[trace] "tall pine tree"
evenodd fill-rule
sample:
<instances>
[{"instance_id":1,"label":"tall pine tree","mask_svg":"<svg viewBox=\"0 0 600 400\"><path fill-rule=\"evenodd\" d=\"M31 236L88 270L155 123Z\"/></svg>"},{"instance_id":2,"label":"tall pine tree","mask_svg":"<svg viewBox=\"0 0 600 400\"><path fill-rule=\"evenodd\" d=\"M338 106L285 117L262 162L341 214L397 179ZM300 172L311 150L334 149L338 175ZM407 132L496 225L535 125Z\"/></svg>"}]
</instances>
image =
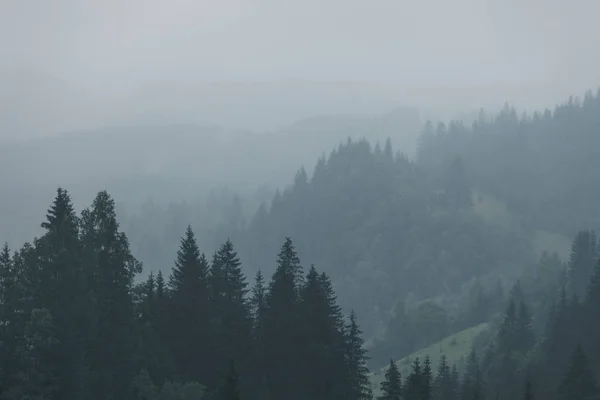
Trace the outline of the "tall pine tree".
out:
<instances>
[{"instance_id":1,"label":"tall pine tree","mask_svg":"<svg viewBox=\"0 0 600 400\"><path fill-rule=\"evenodd\" d=\"M101 399L126 396L130 384L136 373L133 354L135 349L136 333L133 298L132 294L134 274L141 272L141 265L131 254L127 237L119 228L115 211L115 203L106 191L98 193L91 208L82 212L81 227L81 237L84 259L87 264L87 276L92 278L90 282L95 305L92 309L95 317L94 324L95 330L91 343L91 368L93 372L93 392L95 397Z\"/></svg>"},{"instance_id":2,"label":"tall pine tree","mask_svg":"<svg viewBox=\"0 0 600 400\"><path fill-rule=\"evenodd\" d=\"M211 319L208 276L209 266L206 257L200 253L194 234L189 225L181 242L169 282L171 297L170 316L171 314L170 328L172 349L179 373L182 377L200 382L205 382L214 367L211 363L211 343L214 338L211 325Z\"/></svg>"}]
</instances>

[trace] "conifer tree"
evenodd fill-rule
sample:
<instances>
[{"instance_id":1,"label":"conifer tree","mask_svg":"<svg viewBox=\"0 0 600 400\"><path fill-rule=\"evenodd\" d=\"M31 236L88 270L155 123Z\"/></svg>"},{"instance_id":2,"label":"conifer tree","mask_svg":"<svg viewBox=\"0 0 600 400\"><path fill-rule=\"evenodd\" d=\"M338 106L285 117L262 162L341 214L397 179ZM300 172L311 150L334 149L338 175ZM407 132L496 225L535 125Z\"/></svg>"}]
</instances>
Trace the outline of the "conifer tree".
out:
<instances>
[{"instance_id":1,"label":"conifer tree","mask_svg":"<svg viewBox=\"0 0 600 400\"><path fill-rule=\"evenodd\" d=\"M413 362L410 373L406 380L403 391L405 400L420 400L423 394L423 385L424 377L423 370L420 363L420 359L417 357Z\"/></svg>"},{"instance_id":2,"label":"conifer tree","mask_svg":"<svg viewBox=\"0 0 600 400\"><path fill-rule=\"evenodd\" d=\"M444 354L440 359L437 371L437 375L433 383L433 391L432 397L436 400L452 400L456 399L456 383L454 382L453 371L448 364L446 355Z\"/></svg>"},{"instance_id":3,"label":"conifer tree","mask_svg":"<svg viewBox=\"0 0 600 400\"><path fill-rule=\"evenodd\" d=\"M132 298L133 280L135 274L141 271L141 265L130 253L128 240L125 234L119 231L119 225L116 217L114 200L104 191L99 193L94 200L91 209L82 211L81 230L81 239L84 257L88 265L87 275L92 277L92 290L94 298L95 330L91 345L91 368L93 372L93 394L101 399L124 396L128 390L135 373L133 354L136 340L134 336L136 332L135 327L134 306Z\"/></svg>"},{"instance_id":4,"label":"conifer tree","mask_svg":"<svg viewBox=\"0 0 600 400\"><path fill-rule=\"evenodd\" d=\"M572 356L562 381L559 386L558 391L562 400L586 400L598 398L600 395L600 391L594 377L589 361L584 352L582 347L578 344Z\"/></svg>"},{"instance_id":5,"label":"conifer tree","mask_svg":"<svg viewBox=\"0 0 600 400\"><path fill-rule=\"evenodd\" d=\"M298 379L301 369L296 363L289 364L289 360L300 359L302 351L296 344L304 342L300 328L302 323L298 282L298 274L302 270L298 256L290 239L287 238L277 258L277 267L269 284L269 288L266 300L265 327L265 340L270 345L266 353L268 369L269 390L273 398L300 398L302 394L302 386Z\"/></svg>"},{"instance_id":6,"label":"conifer tree","mask_svg":"<svg viewBox=\"0 0 600 400\"><path fill-rule=\"evenodd\" d=\"M528 308L525 303L521 300L519 308L516 324L516 334L515 341L516 346L515 350L520 351L523 355L532 348L535 342L535 335L531 323L531 315Z\"/></svg>"},{"instance_id":7,"label":"conifer tree","mask_svg":"<svg viewBox=\"0 0 600 400\"><path fill-rule=\"evenodd\" d=\"M345 330L346 346L346 359L348 371L348 375L346 379L346 384L348 388L348 394L346 398L350 400L370 400L373 396L369 378L369 371L367 365L368 358L366 349L364 347L364 341L362 338L362 333L358 325L353 309L350 314L348 323Z\"/></svg>"},{"instance_id":8,"label":"conifer tree","mask_svg":"<svg viewBox=\"0 0 600 400\"><path fill-rule=\"evenodd\" d=\"M190 226L188 226L179 248L169 281L171 297L170 318L170 341L172 345L173 355L180 374L194 381L204 381L213 367L210 362L212 336L208 277L209 267L206 257L200 253L194 234Z\"/></svg>"},{"instance_id":9,"label":"conifer tree","mask_svg":"<svg viewBox=\"0 0 600 400\"><path fill-rule=\"evenodd\" d=\"M227 240L214 255L210 271L211 301L215 317L213 318L214 346L215 354L218 355L213 364L213 370L221 374L227 369L227 360L235 360L239 370L242 371L242 376L249 376L245 368L249 368L250 344L252 329L252 322L250 312L250 305L246 297L248 285L242 272L240 260L231 241Z\"/></svg>"},{"instance_id":10,"label":"conifer tree","mask_svg":"<svg viewBox=\"0 0 600 400\"><path fill-rule=\"evenodd\" d=\"M530 379L527 379L524 386L523 400L534 400L534 396L532 387Z\"/></svg>"},{"instance_id":11,"label":"conifer tree","mask_svg":"<svg viewBox=\"0 0 600 400\"><path fill-rule=\"evenodd\" d=\"M426 355L424 362L423 372L423 376L421 384L421 400L430 400L432 396L432 388L433 376L431 364L431 360L429 356L430 355Z\"/></svg>"},{"instance_id":12,"label":"conifer tree","mask_svg":"<svg viewBox=\"0 0 600 400\"><path fill-rule=\"evenodd\" d=\"M461 400L484 400L484 394L483 379L477 356L474 350L472 350L467 360L467 364L462 383L461 392Z\"/></svg>"},{"instance_id":13,"label":"conifer tree","mask_svg":"<svg viewBox=\"0 0 600 400\"><path fill-rule=\"evenodd\" d=\"M13 379L18 370L17 349L21 332L21 325L17 319L20 319L20 297L19 284L15 262L11 256L8 244L5 244L0 252L0 398L4 389L10 387Z\"/></svg>"},{"instance_id":14,"label":"conifer tree","mask_svg":"<svg viewBox=\"0 0 600 400\"><path fill-rule=\"evenodd\" d=\"M384 380L381 384L381 396L379 396L378 400L398 400L402 399L403 391L401 380L401 375L394 361L390 359L390 363L385 373Z\"/></svg>"},{"instance_id":15,"label":"conifer tree","mask_svg":"<svg viewBox=\"0 0 600 400\"><path fill-rule=\"evenodd\" d=\"M268 348L268 344L265 339L266 296L267 295L264 278L261 271L258 270L255 278L255 282L251 290L252 294L250 300L251 310L251 314L253 318L253 347L254 349L253 356L256 366L253 372L254 380L257 392L260 398L266 397L268 392L267 377L266 358L265 354Z\"/></svg>"},{"instance_id":16,"label":"conifer tree","mask_svg":"<svg viewBox=\"0 0 600 400\"><path fill-rule=\"evenodd\" d=\"M36 281L37 290L33 301L34 307L47 309L56 333L57 345L51 348L56 352L54 356L49 358L56 362L55 373L57 377L58 397L65 400L74 400L88 397L88 360L86 360L86 348L90 339L90 316L91 300L88 285L88 275L82 263L82 249L79 237L78 220L68 192L59 188L54 201L47 213L46 221L41 224L46 233L36 242L37 264L35 275L30 277Z\"/></svg>"},{"instance_id":17,"label":"conifer tree","mask_svg":"<svg viewBox=\"0 0 600 400\"><path fill-rule=\"evenodd\" d=\"M572 244L568 268L568 278L571 289L571 293L577 295L580 299L584 296L590 277L593 273L594 268L598 257L598 243L594 231L580 231L576 236Z\"/></svg>"},{"instance_id":18,"label":"conifer tree","mask_svg":"<svg viewBox=\"0 0 600 400\"><path fill-rule=\"evenodd\" d=\"M241 396L240 398L238 383L238 373L237 373L234 361L230 361L229 368L219 391L218 400L240 400Z\"/></svg>"},{"instance_id":19,"label":"conifer tree","mask_svg":"<svg viewBox=\"0 0 600 400\"><path fill-rule=\"evenodd\" d=\"M22 340L18 342L17 352L19 371L11 386L3 388L3 398L10 399L61 399L61 393L65 393L64 384L61 380L60 371L56 369L58 364L55 358L57 349L60 345L57 336L57 331L48 309L35 309L31 312L25 325Z\"/></svg>"},{"instance_id":20,"label":"conifer tree","mask_svg":"<svg viewBox=\"0 0 600 400\"><path fill-rule=\"evenodd\" d=\"M451 371L452 385L453 389L451 393L450 399L459 399L460 395L461 384L460 375L456 366L456 364L454 364Z\"/></svg>"}]
</instances>

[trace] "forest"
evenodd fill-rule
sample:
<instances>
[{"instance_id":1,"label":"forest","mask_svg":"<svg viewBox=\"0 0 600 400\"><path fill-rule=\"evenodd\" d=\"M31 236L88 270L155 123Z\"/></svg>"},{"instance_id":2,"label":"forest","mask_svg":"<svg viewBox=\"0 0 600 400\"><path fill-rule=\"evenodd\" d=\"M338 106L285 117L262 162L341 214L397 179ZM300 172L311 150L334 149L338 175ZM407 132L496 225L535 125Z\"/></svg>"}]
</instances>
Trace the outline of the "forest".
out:
<instances>
[{"instance_id":1,"label":"forest","mask_svg":"<svg viewBox=\"0 0 600 400\"><path fill-rule=\"evenodd\" d=\"M600 93L587 92L582 100L574 97L554 109L521 116L509 105L492 117L482 111L470 127L460 122L425 123L415 159L395 150L390 139L373 143L366 139L345 139L311 168L300 167L289 186L250 200L233 192L214 194L209 202L173 202L169 206L149 203L135 212L119 212L116 202L105 190L98 193L90 206L78 212L68 191L60 187L41 225L41 234L15 250L6 245L0 255L0 399L350 399L413 400L546 399L569 400L600 399L600 248L596 181L600 120ZM211 210L212 223L198 216L201 207ZM455 338L465 332L475 332L463 344Z\"/></svg>"}]
</instances>

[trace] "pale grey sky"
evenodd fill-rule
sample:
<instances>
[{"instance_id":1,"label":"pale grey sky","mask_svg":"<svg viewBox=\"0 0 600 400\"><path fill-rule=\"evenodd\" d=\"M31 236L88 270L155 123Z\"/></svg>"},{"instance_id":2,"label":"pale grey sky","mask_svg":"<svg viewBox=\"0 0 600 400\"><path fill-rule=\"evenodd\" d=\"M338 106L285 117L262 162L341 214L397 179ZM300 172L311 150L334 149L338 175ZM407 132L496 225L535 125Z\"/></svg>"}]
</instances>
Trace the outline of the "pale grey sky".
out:
<instances>
[{"instance_id":1,"label":"pale grey sky","mask_svg":"<svg viewBox=\"0 0 600 400\"><path fill-rule=\"evenodd\" d=\"M148 99L148 93L164 93L166 87L180 97L174 104L187 101L181 90L206 92L205 84L212 82L275 82L286 80L321 82L351 82L386 92L389 108L402 102L426 106L465 101L465 105L484 105L488 100L517 102L548 98L550 105L566 94L577 94L600 83L597 50L600 40L600 27L595 19L600 10L597 0L589 0L240 0L0 0L0 45L3 60L0 72L58 78L55 90L79 94L86 101L76 101L83 115L93 114L90 124L99 123L108 111L97 110L111 106L122 114ZM227 100L228 89L219 88L219 95ZM291 93L270 94L274 99ZM221 119L234 118L225 112ZM75 107L66 102L63 108Z\"/></svg>"}]
</instances>

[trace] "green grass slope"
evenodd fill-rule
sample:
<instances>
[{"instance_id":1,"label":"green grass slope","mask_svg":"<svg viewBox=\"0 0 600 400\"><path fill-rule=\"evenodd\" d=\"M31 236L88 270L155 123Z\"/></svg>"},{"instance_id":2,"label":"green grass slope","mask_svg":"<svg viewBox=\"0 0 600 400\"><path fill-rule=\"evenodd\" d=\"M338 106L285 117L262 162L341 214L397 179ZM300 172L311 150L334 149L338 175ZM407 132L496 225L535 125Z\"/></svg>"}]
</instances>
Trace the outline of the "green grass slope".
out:
<instances>
[{"instance_id":1,"label":"green grass slope","mask_svg":"<svg viewBox=\"0 0 600 400\"><path fill-rule=\"evenodd\" d=\"M417 356L422 361L427 354L431 359L432 365L435 371L441 357L445 354L450 365L456 364L460 368L461 358L465 358L471 350L473 340L481 333L488 328L489 323L482 323L482 324L469 328L447 337L432 345L417 351L397 361L397 365L404 379L410 373L410 365ZM371 374L371 381L376 396L379 392L380 385L384 378L384 373L387 365L379 370L375 371Z\"/></svg>"},{"instance_id":2,"label":"green grass slope","mask_svg":"<svg viewBox=\"0 0 600 400\"><path fill-rule=\"evenodd\" d=\"M519 218L508 210L504 202L488 194L474 190L473 193L473 209L475 213L481 217L488 223L508 228L513 224L518 224ZM533 232L532 241L535 253L539 256L545 251L550 252L556 252L563 260L568 258L571 242L569 238L563 235L545 230L538 229Z\"/></svg>"}]
</instances>

